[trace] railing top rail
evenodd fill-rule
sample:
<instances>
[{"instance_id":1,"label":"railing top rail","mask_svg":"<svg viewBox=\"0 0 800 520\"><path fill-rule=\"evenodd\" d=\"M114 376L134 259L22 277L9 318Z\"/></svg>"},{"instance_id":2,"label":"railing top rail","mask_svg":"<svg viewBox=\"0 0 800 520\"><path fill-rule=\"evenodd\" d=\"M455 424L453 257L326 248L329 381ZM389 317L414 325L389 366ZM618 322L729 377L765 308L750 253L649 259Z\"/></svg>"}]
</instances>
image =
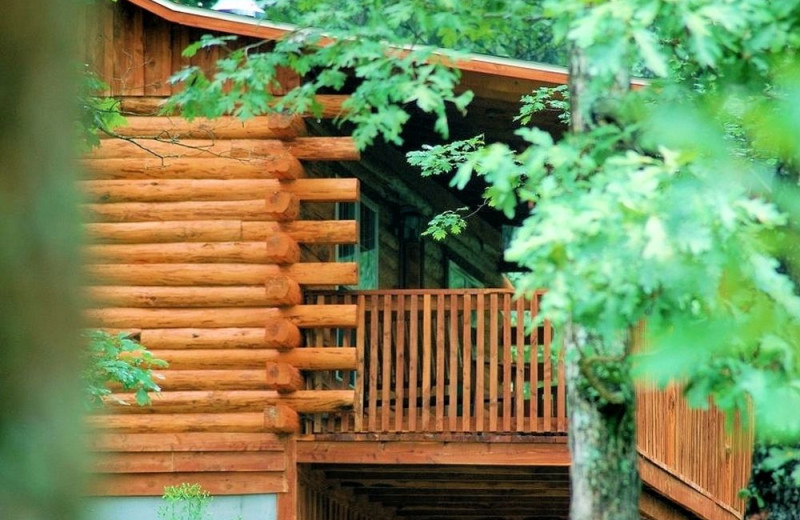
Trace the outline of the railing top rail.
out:
<instances>
[{"instance_id":1,"label":"railing top rail","mask_svg":"<svg viewBox=\"0 0 800 520\"><path fill-rule=\"evenodd\" d=\"M507 288L475 288L471 289L391 289L369 290L309 290L308 293L319 294L335 294L372 295L459 295L472 295L505 294L515 294L515 289ZM535 294L543 294L543 291L536 291Z\"/></svg>"}]
</instances>

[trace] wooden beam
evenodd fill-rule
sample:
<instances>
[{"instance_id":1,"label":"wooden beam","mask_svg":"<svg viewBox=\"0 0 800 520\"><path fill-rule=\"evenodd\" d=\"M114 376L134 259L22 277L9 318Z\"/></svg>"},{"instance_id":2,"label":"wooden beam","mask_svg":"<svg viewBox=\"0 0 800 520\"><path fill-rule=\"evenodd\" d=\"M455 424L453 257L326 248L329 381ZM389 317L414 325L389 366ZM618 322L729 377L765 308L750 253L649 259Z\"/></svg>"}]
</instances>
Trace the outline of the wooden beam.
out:
<instances>
[{"instance_id":1,"label":"wooden beam","mask_svg":"<svg viewBox=\"0 0 800 520\"><path fill-rule=\"evenodd\" d=\"M174 452L166 450L162 452L142 452L108 453L96 454L92 459L92 465L91 472L96 473L152 473L175 472L242 471L285 471L285 459L283 453L276 451L260 453L256 456L251 452L214 451L208 452L188 452L184 451Z\"/></svg>"},{"instance_id":2,"label":"wooden beam","mask_svg":"<svg viewBox=\"0 0 800 520\"><path fill-rule=\"evenodd\" d=\"M224 416L239 413L254 413L263 417L263 406L273 404L284 404L293 408L300 413L320 413L352 410L355 392L348 390L300 390L291 394L282 394L272 390L230 390L224 391L200 390L191 391L162 392L152 396L152 404L147 407L135 406L135 395L126 393L115 394L107 400L104 411L113 413L112 418L121 415L134 415L146 417L169 417L196 413ZM160 430L155 424L152 429L148 427L127 433L166 433L175 430ZM102 422L99 418L108 416L93 416L93 422ZM232 431L241 432L242 430L229 429L224 431ZM224 424L223 417L218 418ZM244 417L243 421L252 420Z\"/></svg>"},{"instance_id":3,"label":"wooden beam","mask_svg":"<svg viewBox=\"0 0 800 520\"><path fill-rule=\"evenodd\" d=\"M131 158L85 159L80 161L87 178L96 180L197 179L271 179L288 180L303 177L304 169L300 161L288 152L280 153L276 152L268 157L237 159L221 157L203 158Z\"/></svg>"},{"instance_id":4,"label":"wooden beam","mask_svg":"<svg viewBox=\"0 0 800 520\"><path fill-rule=\"evenodd\" d=\"M330 327L356 327L357 310L355 305L296 305L284 308L210 308L197 309L175 308L161 308L157 309L128 307L116 308L90 309L85 312L90 326L115 328L140 327L144 329L155 328L184 328L188 327L227 328L238 327L249 328L264 324L271 320L286 320L296 326L303 328Z\"/></svg>"},{"instance_id":5,"label":"wooden beam","mask_svg":"<svg viewBox=\"0 0 800 520\"><path fill-rule=\"evenodd\" d=\"M647 457L640 454L639 461L639 472L643 483L649 486L665 497L679 504L688 510L706 520L737 520L741 517L741 513L715 499L711 494L673 474L668 470Z\"/></svg>"},{"instance_id":6,"label":"wooden beam","mask_svg":"<svg viewBox=\"0 0 800 520\"><path fill-rule=\"evenodd\" d=\"M270 262L282 265L293 264L300 261L300 248L296 241L290 235L283 233L277 233L266 238L266 252Z\"/></svg>"},{"instance_id":7,"label":"wooden beam","mask_svg":"<svg viewBox=\"0 0 800 520\"><path fill-rule=\"evenodd\" d=\"M302 335L297 325L288 320L279 318L272 317L267 319L264 325L264 341L268 348L272 348L282 350L287 350L300 347L302 343Z\"/></svg>"},{"instance_id":8,"label":"wooden beam","mask_svg":"<svg viewBox=\"0 0 800 520\"><path fill-rule=\"evenodd\" d=\"M299 200L294 194L283 191L275 191L267 194L264 200L266 214L271 217L267 220L290 221L297 219L300 211Z\"/></svg>"},{"instance_id":9,"label":"wooden beam","mask_svg":"<svg viewBox=\"0 0 800 520\"><path fill-rule=\"evenodd\" d=\"M270 276L285 274L303 285L349 285L357 282L357 263L313 263L309 262L296 264L283 268L273 265L235 264L95 264L87 267L88 273L94 283L105 285L153 285L180 286L251 285L262 284Z\"/></svg>"},{"instance_id":10,"label":"wooden beam","mask_svg":"<svg viewBox=\"0 0 800 520\"><path fill-rule=\"evenodd\" d=\"M300 137L291 141L285 142L278 140L252 139L211 140L187 139L177 142L147 139L130 141L114 139L110 140L102 140L99 146L88 153L87 157L93 159L133 158L172 157L204 157L209 158L218 157L244 159L268 157L287 150L299 160L340 161L356 161L361 158L352 137Z\"/></svg>"},{"instance_id":11,"label":"wooden beam","mask_svg":"<svg viewBox=\"0 0 800 520\"><path fill-rule=\"evenodd\" d=\"M127 264L146 263L238 263L278 264L296 263L300 257L298 245L292 238L284 234L269 236L266 243L262 242L185 242L154 244L104 244L87 246L86 251L89 263L123 263Z\"/></svg>"},{"instance_id":12,"label":"wooden beam","mask_svg":"<svg viewBox=\"0 0 800 520\"><path fill-rule=\"evenodd\" d=\"M286 295L264 293L264 287L258 286L188 287L147 286L100 286L88 288L88 296L93 305L115 307L157 308L172 307L194 308L213 307L252 307L294 304L299 303L299 294L297 299L287 299Z\"/></svg>"},{"instance_id":13,"label":"wooden beam","mask_svg":"<svg viewBox=\"0 0 800 520\"><path fill-rule=\"evenodd\" d=\"M325 463L356 464L368 462L374 464L454 464L489 465L532 465L567 466L570 462L569 452L566 443L531 442L523 443L448 442L426 441L397 441L391 442L369 441L348 441L298 440L298 461L302 463Z\"/></svg>"},{"instance_id":14,"label":"wooden beam","mask_svg":"<svg viewBox=\"0 0 800 520\"><path fill-rule=\"evenodd\" d=\"M260 193L271 194L275 192L285 192L294 195L298 200L320 202L356 202L359 196L359 179L345 178L327 179L317 178L279 181L275 179L166 179L132 180L94 180L80 181L78 185L92 203L145 202L220 201L240 200L244 201L253 199ZM198 168L202 168L202 164L198 164Z\"/></svg>"},{"instance_id":15,"label":"wooden beam","mask_svg":"<svg viewBox=\"0 0 800 520\"><path fill-rule=\"evenodd\" d=\"M152 329L142 330L140 334L140 342L150 350L167 349L258 349L267 348L264 339L264 329L262 325L254 328L217 328L213 329L195 328Z\"/></svg>"},{"instance_id":16,"label":"wooden beam","mask_svg":"<svg viewBox=\"0 0 800 520\"><path fill-rule=\"evenodd\" d=\"M276 204L267 204L263 198L255 200L159 202L130 202L80 205L85 219L90 222L153 222L158 223L164 221L230 220L253 221L289 221L297 218L299 209L296 204L284 204L281 208Z\"/></svg>"},{"instance_id":17,"label":"wooden beam","mask_svg":"<svg viewBox=\"0 0 800 520\"><path fill-rule=\"evenodd\" d=\"M295 367L289 364L278 362L269 361L265 363L266 369L266 388L277 391L282 394L286 394L295 392L303 388L305 381L299 370Z\"/></svg>"},{"instance_id":18,"label":"wooden beam","mask_svg":"<svg viewBox=\"0 0 800 520\"><path fill-rule=\"evenodd\" d=\"M213 349L150 350L152 355L169 363L170 369L181 370L216 369L258 369L268 362L288 364L307 371L356 370L356 348L320 347L304 347L285 351L261 349L238 349L232 350L227 348Z\"/></svg>"},{"instance_id":19,"label":"wooden beam","mask_svg":"<svg viewBox=\"0 0 800 520\"><path fill-rule=\"evenodd\" d=\"M95 496L163 496L164 487L188 482L197 483L214 495L232 495L274 493L285 492L286 487L284 472L196 472L190 473L117 474L108 474L100 476L90 486L89 494Z\"/></svg>"},{"instance_id":20,"label":"wooden beam","mask_svg":"<svg viewBox=\"0 0 800 520\"><path fill-rule=\"evenodd\" d=\"M265 427L270 431L286 434L299 432L300 428L300 423L298 413L292 408L286 405L280 404L265 406L264 413L264 421Z\"/></svg>"},{"instance_id":21,"label":"wooden beam","mask_svg":"<svg viewBox=\"0 0 800 520\"><path fill-rule=\"evenodd\" d=\"M355 243L357 226L354 220L344 221L331 220L319 221L296 221L284 223L268 222L243 222L239 220L203 220L199 221L132 222L116 223L89 223L84 226L90 239L96 243L125 244L185 242L205 242L262 241L277 233L284 233L300 243L334 244L339 243Z\"/></svg>"},{"instance_id":22,"label":"wooden beam","mask_svg":"<svg viewBox=\"0 0 800 520\"><path fill-rule=\"evenodd\" d=\"M89 438L90 451L101 452L212 452L230 451L251 452L283 452L285 448L285 440L272 433L156 433L134 434L123 434L105 433L101 435L94 435Z\"/></svg>"},{"instance_id":23,"label":"wooden beam","mask_svg":"<svg viewBox=\"0 0 800 520\"><path fill-rule=\"evenodd\" d=\"M124 126L114 128L114 134L131 138L158 138L167 140L188 139L291 139L306 134L305 126L301 117L278 114L255 116L246 120L231 116L222 116L214 119L196 118L191 121L180 117L158 116L128 116Z\"/></svg>"}]
</instances>

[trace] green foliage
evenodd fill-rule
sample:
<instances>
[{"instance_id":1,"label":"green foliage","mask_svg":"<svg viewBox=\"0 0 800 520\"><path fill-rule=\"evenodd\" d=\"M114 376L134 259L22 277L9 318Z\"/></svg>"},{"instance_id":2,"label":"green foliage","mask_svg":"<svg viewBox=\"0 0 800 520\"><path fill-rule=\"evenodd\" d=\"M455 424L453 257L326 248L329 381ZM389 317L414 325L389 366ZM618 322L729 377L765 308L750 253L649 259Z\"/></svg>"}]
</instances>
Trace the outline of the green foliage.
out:
<instances>
[{"instance_id":1,"label":"green foliage","mask_svg":"<svg viewBox=\"0 0 800 520\"><path fill-rule=\"evenodd\" d=\"M330 45L320 46L323 34L312 29L278 41L270 53L256 53L257 45L238 49L218 61L213 77L208 77L197 67L188 67L172 77L172 83L184 83L186 88L171 98L165 110L181 109L185 117L216 117L228 112L244 119L260 114L274 112L309 112L319 114L321 107L315 99L316 93L330 89L341 90L350 74L359 79L359 83L343 106L343 113L337 121L355 123L353 137L362 149L380 135L390 142L401 143L400 131L409 116L404 107L410 103L436 116L435 127L444 137L449 133L444 103L450 103L463 112L471 99L471 93L454 94L454 89L459 77L458 72L443 65L427 63L432 53L431 48L417 48L401 54L380 38L381 32L365 28L353 38L342 35ZM278 72L282 69L289 69L307 77L306 83L278 99L269 92L279 87ZM202 40L188 49L189 54L205 47L222 45L227 39L204 36Z\"/></svg>"},{"instance_id":2,"label":"green foliage","mask_svg":"<svg viewBox=\"0 0 800 520\"><path fill-rule=\"evenodd\" d=\"M160 507L158 511L158 516L159 520L203 520L210 517L208 510L209 505L213 499L208 491L205 490L198 484L183 483L179 485L165 487L162 498L165 504Z\"/></svg>"},{"instance_id":3,"label":"green foliage","mask_svg":"<svg viewBox=\"0 0 800 520\"><path fill-rule=\"evenodd\" d=\"M85 404L88 409L103 406L103 398L111 394L111 390L107 387L108 383L119 384L123 391L135 391L137 404L143 406L150 404L149 392L156 392L161 390L153 379L152 368L162 368L168 366L165 361L155 358L147 349L124 333L115 335L99 330L87 331L88 346L85 355L85 367L82 375L83 385L85 389Z\"/></svg>"},{"instance_id":4,"label":"green foliage","mask_svg":"<svg viewBox=\"0 0 800 520\"><path fill-rule=\"evenodd\" d=\"M158 509L158 520L203 520L212 518L209 508L214 498L199 484L181 483L183 484L172 486L165 486L162 499L165 503ZM240 520L240 516L236 518Z\"/></svg>"},{"instance_id":5,"label":"green foliage","mask_svg":"<svg viewBox=\"0 0 800 520\"><path fill-rule=\"evenodd\" d=\"M98 78L96 74L88 70L83 70L80 76L78 98L79 117L76 121L76 130L82 149L87 150L100 144L98 133L110 133L114 127L124 125L126 121L119 111L119 103L112 98L102 97L97 94L109 87Z\"/></svg>"},{"instance_id":6,"label":"green foliage","mask_svg":"<svg viewBox=\"0 0 800 520\"><path fill-rule=\"evenodd\" d=\"M781 180L776 170L781 164L798 165L800 125L796 101L800 86L795 68L785 64L797 49L798 11L759 1L733 4L724 0L677 3L654 0L622 0L590 4L579 0L544 3L558 37L579 49L587 71L579 110L590 124L584 133L567 135L558 142L537 128L523 128L517 133L530 145L519 153L500 143L463 153L452 184L460 189L476 174L489 184L488 203L510 215L523 204L533 209L505 255L530 271L518 285L523 292L546 287L541 315L561 327L571 320L603 340L590 356L614 357L604 349L642 319L648 322L651 350L635 359L637 373L665 382L677 379L687 381L687 395L694 406L705 406L709 396L724 410L747 413L751 401L760 436L782 438L800 433L800 419L784 410L799 408L800 298L777 258L795 266L796 247L786 241L787 214L795 216L797 171L790 168L791 181ZM642 92L614 93L620 71L627 72L640 61L657 77ZM553 99L548 92L528 96L520 120L528 122ZM747 40L752 34L770 34L789 47ZM427 158L414 156L416 164L439 164L438 151ZM441 171L457 166L446 162Z\"/></svg>"},{"instance_id":7,"label":"green foliage","mask_svg":"<svg viewBox=\"0 0 800 520\"><path fill-rule=\"evenodd\" d=\"M467 225L465 220L463 214L467 212L469 208L463 207L454 211L452 210L445 211L435 216L429 221L427 229L422 234L422 236L431 236L435 241L440 241L446 238L447 236L458 235L465 229Z\"/></svg>"},{"instance_id":8,"label":"green foliage","mask_svg":"<svg viewBox=\"0 0 800 520\"><path fill-rule=\"evenodd\" d=\"M518 121L523 125L529 125L538 113L548 110L553 110L558 112L559 121L566 125L570 124L570 114L569 93L566 85L560 85L556 87L541 87L529 95L526 95L521 98L521 107L519 113L513 120Z\"/></svg>"},{"instance_id":9,"label":"green foliage","mask_svg":"<svg viewBox=\"0 0 800 520\"><path fill-rule=\"evenodd\" d=\"M424 145L422 150L409 152L407 158L409 164L420 168L422 177L434 176L444 174L451 174L476 151L485 146L483 134L466 140L456 141L441 145Z\"/></svg>"}]
</instances>

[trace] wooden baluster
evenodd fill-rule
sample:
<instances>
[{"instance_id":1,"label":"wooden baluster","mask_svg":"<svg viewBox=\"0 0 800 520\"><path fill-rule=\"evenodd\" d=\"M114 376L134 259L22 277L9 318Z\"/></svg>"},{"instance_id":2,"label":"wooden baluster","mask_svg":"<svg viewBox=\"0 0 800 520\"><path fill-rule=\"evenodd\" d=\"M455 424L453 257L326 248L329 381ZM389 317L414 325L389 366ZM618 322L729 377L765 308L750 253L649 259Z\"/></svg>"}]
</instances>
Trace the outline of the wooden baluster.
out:
<instances>
[{"instance_id":1,"label":"wooden baluster","mask_svg":"<svg viewBox=\"0 0 800 520\"><path fill-rule=\"evenodd\" d=\"M444 425L445 387L445 371L446 349L445 326L445 295L441 293L437 295L436 342L435 358L436 360L436 391L435 414L435 431L444 431Z\"/></svg>"},{"instance_id":2,"label":"wooden baluster","mask_svg":"<svg viewBox=\"0 0 800 520\"><path fill-rule=\"evenodd\" d=\"M382 350L381 391L381 432L389 432L391 410L392 370L392 294L386 294L382 296L383 300L383 327Z\"/></svg>"},{"instance_id":3,"label":"wooden baluster","mask_svg":"<svg viewBox=\"0 0 800 520\"><path fill-rule=\"evenodd\" d=\"M475 386L475 432L483 432L485 427L485 395L484 397L485 357L486 340L485 331L485 296L482 294L478 294L476 304L476 315L477 319L476 330L476 363Z\"/></svg>"},{"instance_id":4,"label":"wooden baluster","mask_svg":"<svg viewBox=\"0 0 800 520\"><path fill-rule=\"evenodd\" d=\"M515 300L516 324L516 343L514 396L516 424L515 424L517 433L525 431L525 404L524 397L525 392L524 377L525 369L526 365L525 360L524 329L525 325L525 300L523 296Z\"/></svg>"},{"instance_id":5,"label":"wooden baluster","mask_svg":"<svg viewBox=\"0 0 800 520\"><path fill-rule=\"evenodd\" d=\"M490 314L489 312L490 326L489 383L489 397L490 401L489 406L489 431L496 432L498 427L498 388L499 384L498 349L498 316L499 312L498 301L498 294L493 292L490 296Z\"/></svg>"},{"instance_id":6,"label":"wooden baluster","mask_svg":"<svg viewBox=\"0 0 800 520\"><path fill-rule=\"evenodd\" d=\"M448 415L448 431L452 432L456 431L457 426L458 408L459 400L458 391L460 387L458 375L459 374L458 359L459 346L458 335L458 314L459 302L461 295L452 294L449 299L450 325L449 353L450 359L449 382Z\"/></svg>"},{"instance_id":7,"label":"wooden baluster","mask_svg":"<svg viewBox=\"0 0 800 520\"><path fill-rule=\"evenodd\" d=\"M431 294L423 294L423 349L422 353L423 357L422 362L422 405L421 409L422 415L421 423L422 431L428 431L430 420L431 379L431 348L432 344L431 331Z\"/></svg>"},{"instance_id":8,"label":"wooden baluster","mask_svg":"<svg viewBox=\"0 0 800 520\"><path fill-rule=\"evenodd\" d=\"M404 403L405 391L405 376L406 372L405 365L405 329L406 325L405 306L406 296L400 295L397 302L396 335L395 382L395 431L402 431L406 408Z\"/></svg>"},{"instance_id":9,"label":"wooden baluster","mask_svg":"<svg viewBox=\"0 0 800 520\"><path fill-rule=\"evenodd\" d=\"M507 293L502 295L502 299L503 341L503 349L502 356L503 366L502 389L503 402L502 405L502 424L503 431L511 431L511 415L512 405L511 401L512 393L511 389L512 385L512 372L511 365L512 361L511 350L511 344L512 340L511 331L511 294Z\"/></svg>"},{"instance_id":10,"label":"wooden baluster","mask_svg":"<svg viewBox=\"0 0 800 520\"><path fill-rule=\"evenodd\" d=\"M368 431L375 432L377 427L378 370L378 357L380 350L379 327L379 299L378 295L371 295L370 300L370 342L368 347L369 359L369 373L368 386L369 390L368 417Z\"/></svg>"},{"instance_id":11,"label":"wooden baluster","mask_svg":"<svg viewBox=\"0 0 800 520\"><path fill-rule=\"evenodd\" d=\"M551 330L549 321L544 321L544 343L543 348L544 352L543 356L544 370L543 395L544 403L544 432L552 432L552 370L551 347Z\"/></svg>"},{"instance_id":12,"label":"wooden baluster","mask_svg":"<svg viewBox=\"0 0 800 520\"><path fill-rule=\"evenodd\" d=\"M409 366L408 425L408 431L416 431L417 423L417 397L419 385L418 376L418 355L420 348L420 344L418 330L419 324L418 317L419 295L411 295L409 317L410 325L408 346L409 344Z\"/></svg>"},{"instance_id":13,"label":"wooden baluster","mask_svg":"<svg viewBox=\"0 0 800 520\"><path fill-rule=\"evenodd\" d=\"M538 409L539 391L538 383L539 361L539 353L538 326L532 326L529 339L531 352L530 357L530 393L529 412L531 424L530 429L531 433L540 431L538 417L539 413ZM538 315L538 301L539 295L535 293L531 295L530 306L531 321L534 322Z\"/></svg>"},{"instance_id":14,"label":"wooden baluster","mask_svg":"<svg viewBox=\"0 0 800 520\"><path fill-rule=\"evenodd\" d=\"M471 340L472 331L471 324L471 302L472 298L470 294L465 294L463 298L463 313L462 317L463 325L462 354L463 370L462 397L462 425L461 430L465 432L471 431L471 420L470 416L471 394L472 389L471 382L471 369L472 363Z\"/></svg>"},{"instance_id":15,"label":"wooden baluster","mask_svg":"<svg viewBox=\"0 0 800 520\"><path fill-rule=\"evenodd\" d=\"M564 355L564 348L558 348L557 385L557 426L559 432L566 432L567 428L566 409L566 381Z\"/></svg>"},{"instance_id":16,"label":"wooden baluster","mask_svg":"<svg viewBox=\"0 0 800 520\"><path fill-rule=\"evenodd\" d=\"M357 299L358 313L358 326L356 332L356 345L357 367L355 394L354 427L356 432L363 432L364 403L364 385L365 379L368 375L365 364L365 342L366 320L366 300L364 295L358 295Z\"/></svg>"}]
</instances>

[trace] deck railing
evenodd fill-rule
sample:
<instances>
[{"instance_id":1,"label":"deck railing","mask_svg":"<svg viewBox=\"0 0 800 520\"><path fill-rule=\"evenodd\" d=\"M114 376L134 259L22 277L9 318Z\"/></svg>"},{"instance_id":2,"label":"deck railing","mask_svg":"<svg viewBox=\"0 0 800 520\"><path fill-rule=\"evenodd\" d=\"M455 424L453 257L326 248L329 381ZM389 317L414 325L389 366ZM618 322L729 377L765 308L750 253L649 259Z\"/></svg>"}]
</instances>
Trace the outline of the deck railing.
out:
<instances>
[{"instance_id":1,"label":"deck railing","mask_svg":"<svg viewBox=\"0 0 800 520\"><path fill-rule=\"evenodd\" d=\"M348 373L337 373L335 377L313 379L310 383L315 388L354 387L356 394L356 408L353 413L318 415L310 418L306 428L311 433L405 432L410 433L549 433L566 432L566 395L562 364L551 346L552 330L548 322L532 329L530 325L538 312L540 294L528 299L514 299L513 291L501 289L476 289L472 290L416 290L362 291L355 293L319 293L309 296L312 303L358 303L360 325L354 330L329 329L313 331L307 338L307 345L357 347L361 377Z\"/></svg>"},{"instance_id":2,"label":"deck railing","mask_svg":"<svg viewBox=\"0 0 800 520\"><path fill-rule=\"evenodd\" d=\"M360 318L356 329L323 329L311 331L305 340L309 346L356 348L359 370L324 376L312 375L308 385L313 388L354 388L356 396L354 411L307 416L305 432L317 434L417 434L426 439L440 436L455 440L460 434L484 434L485 440L517 434L557 434L567 432L564 365L552 343L553 330L546 322L535 328L530 326L539 309L541 293L530 299L515 299L511 290L497 289L470 290L403 290L308 294L309 303L357 303ZM677 387L661 390L642 384L638 390L637 419L639 452L646 459L729 512L741 511L743 505L736 492L747 484L752 436L749 432L734 435L725 429L725 419L718 410L690 410Z\"/></svg>"}]
</instances>

